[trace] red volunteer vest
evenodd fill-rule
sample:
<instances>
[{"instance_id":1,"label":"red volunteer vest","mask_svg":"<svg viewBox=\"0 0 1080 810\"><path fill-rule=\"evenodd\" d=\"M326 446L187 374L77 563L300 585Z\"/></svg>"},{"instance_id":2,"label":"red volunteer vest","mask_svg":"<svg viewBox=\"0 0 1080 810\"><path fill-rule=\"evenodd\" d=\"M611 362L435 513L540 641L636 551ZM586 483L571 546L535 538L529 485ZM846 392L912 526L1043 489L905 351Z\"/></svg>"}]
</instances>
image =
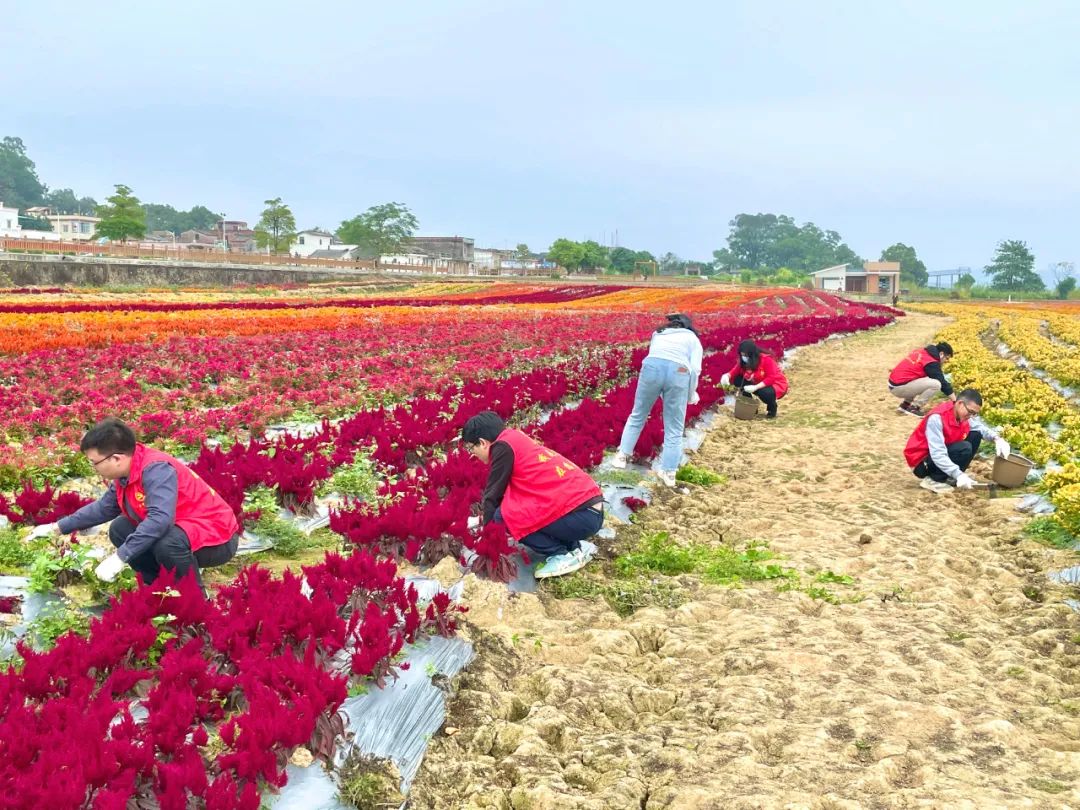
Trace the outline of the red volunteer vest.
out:
<instances>
[{"instance_id":1,"label":"red volunteer vest","mask_svg":"<svg viewBox=\"0 0 1080 810\"><path fill-rule=\"evenodd\" d=\"M909 467L914 468L929 456L929 448L926 433L926 424L931 415L937 414L941 415L945 445L965 440L969 433L969 420L958 422L955 415L955 402L947 400L934 407L920 422L910 437L905 447L904 454Z\"/></svg>"},{"instance_id":2,"label":"red volunteer vest","mask_svg":"<svg viewBox=\"0 0 1080 810\"><path fill-rule=\"evenodd\" d=\"M760 357L758 367L752 371L743 368L738 361L728 374L732 377L741 374L747 380L754 384L761 383L774 388L778 399L782 398L788 390L788 382L779 365L773 357L763 353Z\"/></svg>"},{"instance_id":3,"label":"red volunteer vest","mask_svg":"<svg viewBox=\"0 0 1080 810\"><path fill-rule=\"evenodd\" d=\"M929 363L939 362L923 348L914 351L897 365L890 374L889 381L895 386L903 385L914 380L926 377L925 368Z\"/></svg>"},{"instance_id":4,"label":"red volunteer vest","mask_svg":"<svg viewBox=\"0 0 1080 810\"><path fill-rule=\"evenodd\" d=\"M583 471L563 456L542 446L517 429L506 429L496 438L510 446L514 453L514 463L512 473L500 507L503 519L510 534L516 538L521 538L555 521L601 494L599 486Z\"/></svg>"},{"instance_id":5,"label":"red volunteer vest","mask_svg":"<svg viewBox=\"0 0 1080 810\"><path fill-rule=\"evenodd\" d=\"M235 514L223 499L191 469L172 456L139 443L134 453L126 487L116 480L116 492L121 512L135 523L145 519L147 513L141 475L145 465L158 462L168 462L177 473L178 487L175 522L186 534L193 551L226 542L240 530ZM134 515L128 511L129 505Z\"/></svg>"}]
</instances>

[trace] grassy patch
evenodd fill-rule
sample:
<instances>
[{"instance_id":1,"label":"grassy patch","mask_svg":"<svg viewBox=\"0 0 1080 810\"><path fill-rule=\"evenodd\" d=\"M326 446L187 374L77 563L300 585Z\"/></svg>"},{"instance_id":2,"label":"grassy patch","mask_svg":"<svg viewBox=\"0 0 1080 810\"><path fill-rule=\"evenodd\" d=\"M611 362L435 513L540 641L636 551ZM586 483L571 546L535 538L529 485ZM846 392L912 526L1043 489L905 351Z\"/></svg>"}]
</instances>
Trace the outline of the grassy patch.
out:
<instances>
[{"instance_id":1,"label":"grassy patch","mask_svg":"<svg viewBox=\"0 0 1080 810\"><path fill-rule=\"evenodd\" d=\"M1024 532L1035 541L1054 548L1065 549L1074 547L1078 541L1054 516L1041 516L1033 519L1025 526Z\"/></svg>"},{"instance_id":2,"label":"grassy patch","mask_svg":"<svg viewBox=\"0 0 1080 810\"><path fill-rule=\"evenodd\" d=\"M1035 789L1047 793L1056 794L1065 792L1070 789L1069 785L1063 783L1055 780L1035 777L1033 777L1026 780L1026 784Z\"/></svg>"},{"instance_id":3,"label":"grassy patch","mask_svg":"<svg viewBox=\"0 0 1080 810\"><path fill-rule=\"evenodd\" d=\"M311 546L311 539L291 523L282 519L270 512L264 512L259 518L254 527L254 533L272 541L273 545L272 552L282 557L293 558L303 550Z\"/></svg>"},{"instance_id":4,"label":"grassy patch","mask_svg":"<svg viewBox=\"0 0 1080 810\"><path fill-rule=\"evenodd\" d=\"M657 573L668 575L696 573L706 581L715 584L737 584L743 581L754 581L787 578L798 575L794 570L769 561L775 559L775 554L762 543L751 543L743 551L727 546L714 546L698 543L681 546L671 541L667 532L661 532L645 537L634 551L617 559L615 563L616 572L623 576L646 575Z\"/></svg>"},{"instance_id":5,"label":"grassy patch","mask_svg":"<svg viewBox=\"0 0 1080 810\"><path fill-rule=\"evenodd\" d=\"M42 550L45 542L39 541L35 544L25 542L21 537L22 530L12 527L0 529L0 574L14 574L25 573L23 569L27 568L33 561L37 553Z\"/></svg>"},{"instance_id":6,"label":"grassy patch","mask_svg":"<svg viewBox=\"0 0 1080 810\"><path fill-rule=\"evenodd\" d=\"M621 485L634 486L639 484L644 480L644 476L640 473L632 470L627 470L611 469L598 472L592 475L592 476L597 483L607 483L615 485Z\"/></svg>"},{"instance_id":7,"label":"grassy patch","mask_svg":"<svg viewBox=\"0 0 1080 810\"><path fill-rule=\"evenodd\" d=\"M710 487L719 484L725 484L728 480L727 476L716 473L706 469L687 464L679 468L676 474L676 480L682 482L705 487Z\"/></svg>"},{"instance_id":8,"label":"grassy patch","mask_svg":"<svg viewBox=\"0 0 1080 810\"><path fill-rule=\"evenodd\" d=\"M542 590L559 599L603 599L620 617L627 617L640 608L651 606L666 608L678 607L687 601L686 593L674 584L641 576L621 577L606 582L588 576L581 571L568 576L550 578L543 581Z\"/></svg>"}]
</instances>

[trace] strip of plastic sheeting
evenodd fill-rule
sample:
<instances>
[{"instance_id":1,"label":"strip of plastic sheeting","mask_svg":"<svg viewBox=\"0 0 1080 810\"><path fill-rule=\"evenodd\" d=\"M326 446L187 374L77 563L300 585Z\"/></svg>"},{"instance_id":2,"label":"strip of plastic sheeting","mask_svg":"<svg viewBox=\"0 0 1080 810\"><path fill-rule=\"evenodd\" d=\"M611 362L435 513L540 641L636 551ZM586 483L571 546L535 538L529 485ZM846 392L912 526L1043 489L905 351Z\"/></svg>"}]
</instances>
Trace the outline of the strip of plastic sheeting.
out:
<instances>
[{"instance_id":1,"label":"strip of plastic sheeting","mask_svg":"<svg viewBox=\"0 0 1080 810\"><path fill-rule=\"evenodd\" d=\"M1049 572L1048 577L1057 584L1075 586L1080 586L1080 565L1076 565L1065 569Z\"/></svg>"},{"instance_id":2,"label":"strip of plastic sheeting","mask_svg":"<svg viewBox=\"0 0 1080 810\"><path fill-rule=\"evenodd\" d=\"M354 747L363 754L392 760L402 776L401 791L406 793L419 767L431 736L437 732L444 722L450 680L472 660L474 653L472 644L459 638L432 637L424 643L410 646L404 660L410 665L408 670L399 670L399 677L381 689L372 689L369 693L345 701L341 709L348 718L347 728L351 736L350 743L339 747L335 754L335 765L341 765Z\"/></svg>"},{"instance_id":3,"label":"strip of plastic sheeting","mask_svg":"<svg viewBox=\"0 0 1080 810\"><path fill-rule=\"evenodd\" d=\"M630 517L633 513L625 503L625 498L632 497L647 501L651 500L650 489L642 484L635 485L606 483L601 485L601 489L605 502L605 507L611 515L623 522L629 522Z\"/></svg>"},{"instance_id":4,"label":"strip of plastic sheeting","mask_svg":"<svg viewBox=\"0 0 1080 810\"><path fill-rule=\"evenodd\" d=\"M287 782L277 795L262 797L265 803L276 810L352 810L351 806L340 802L337 782L317 763L304 768L289 763L286 769Z\"/></svg>"},{"instance_id":5,"label":"strip of plastic sheeting","mask_svg":"<svg viewBox=\"0 0 1080 810\"><path fill-rule=\"evenodd\" d=\"M242 534L237 549L237 555L243 555L261 552L273 548L273 542L268 538L263 537L253 533L246 529Z\"/></svg>"},{"instance_id":6,"label":"strip of plastic sheeting","mask_svg":"<svg viewBox=\"0 0 1080 810\"><path fill-rule=\"evenodd\" d=\"M1037 493L1034 493L1023 496L1016 505L1015 509L1022 512L1029 512L1035 515L1046 515L1054 512L1055 508L1051 502L1043 495Z\"/></svg>"}]
</instances>

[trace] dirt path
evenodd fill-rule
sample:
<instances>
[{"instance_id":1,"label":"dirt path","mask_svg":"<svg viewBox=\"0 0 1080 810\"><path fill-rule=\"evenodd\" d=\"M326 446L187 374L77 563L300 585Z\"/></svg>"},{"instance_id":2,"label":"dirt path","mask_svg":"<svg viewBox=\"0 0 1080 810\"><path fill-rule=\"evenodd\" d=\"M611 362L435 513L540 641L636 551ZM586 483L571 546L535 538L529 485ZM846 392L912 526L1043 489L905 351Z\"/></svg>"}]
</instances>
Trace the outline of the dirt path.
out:
<instances>
[{"instance_id":1,"label":"dirt path","mask_svg":"<svg viewBox=\"0 0 1080 810\"><path fill-rule=\"evenodd\" d=\"M799 571L826 570L855 577L854 586L829 585L837 595L866 594L864 600L835 605L761 581L736 590L679 577L692 599L677 609L644 609L623 620L602 602L508 595L502 587L470 579L465 597L481 655L460 682L446 727L433 742L411 797L411 808L739 808L1080 807L1080 619L1047 590L1043 573L1059 554L1020 539L1010 499L988 500L963 492L941 497L919 489L900 452L915 419L897 414L884 380L898 356L929 341L944 319L914 315L889 328L799 351L790 373L792 388L775 423L720 419L693 462L730 476L729 483L689 495L665 494L644 514L642 532L668 530L674 543L765 540Z\"/></svg>"}]
</instances>

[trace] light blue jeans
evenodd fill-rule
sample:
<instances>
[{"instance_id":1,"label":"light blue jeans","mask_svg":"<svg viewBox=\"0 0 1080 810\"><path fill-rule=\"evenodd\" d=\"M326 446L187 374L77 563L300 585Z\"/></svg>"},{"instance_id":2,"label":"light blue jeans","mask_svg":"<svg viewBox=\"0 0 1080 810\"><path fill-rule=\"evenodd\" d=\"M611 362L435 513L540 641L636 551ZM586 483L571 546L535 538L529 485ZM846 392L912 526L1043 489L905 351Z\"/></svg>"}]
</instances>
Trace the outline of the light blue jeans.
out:
<instances>
[{"instance_id":1,"label":"light blue jeans","mask_svg":"<svg viewBox=\"0 0 1080 810\"><path fill-rule=\"evenodd\" d=\"M660 465L662 471L676 471L682 459L684 424L690 390L691 374L688 368L670 360L647 357L643 362L636 389L634 407L624 427L619 447L620 451L628 456L632 454L654 404L659 397L663 400L664 441Z\"/></svg>"}]
</instances>

